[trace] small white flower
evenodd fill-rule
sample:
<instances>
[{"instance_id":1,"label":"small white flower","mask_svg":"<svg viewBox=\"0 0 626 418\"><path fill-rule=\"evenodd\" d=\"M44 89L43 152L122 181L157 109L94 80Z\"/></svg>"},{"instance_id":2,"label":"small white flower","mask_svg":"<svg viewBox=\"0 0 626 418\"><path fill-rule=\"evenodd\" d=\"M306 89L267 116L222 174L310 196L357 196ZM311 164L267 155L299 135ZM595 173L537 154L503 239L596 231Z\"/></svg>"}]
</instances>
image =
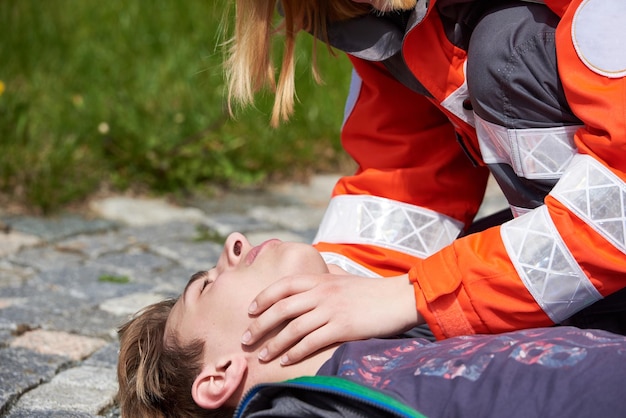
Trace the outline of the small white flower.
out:
<instances>
[{"instance_id":1,"label":"small white flower","mask_svg":"<svg viewBox=\"0 0 626 418\"><path fill-rule=\"evenodd\" d=\"M105 122L101 122L98 126L98 132L104 135L108 133L110 129L109 125Z\"/></svg>"}]
</instances>

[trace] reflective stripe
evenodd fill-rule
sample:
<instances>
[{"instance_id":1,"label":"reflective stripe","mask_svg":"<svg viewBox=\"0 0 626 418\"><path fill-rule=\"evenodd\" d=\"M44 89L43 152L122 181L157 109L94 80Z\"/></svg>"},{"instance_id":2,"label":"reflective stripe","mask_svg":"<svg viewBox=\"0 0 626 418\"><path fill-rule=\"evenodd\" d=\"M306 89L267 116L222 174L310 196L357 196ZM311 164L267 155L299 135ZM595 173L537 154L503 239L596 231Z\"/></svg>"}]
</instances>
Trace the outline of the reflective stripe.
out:
<instances>
[{"instance_id":1,"label":"reflective stripe","mask_svg":"<svg viewBox=\"0 0 626 418\"><path fill-rule=\"evenodd\" d=\"M314 242L366 244L387 248L422 258L429 256L452 242L461 231L464 223L428 209L375 196L359 195L340 195L332 199L325 214Z\"/></svg>"},{"instance_id":2,"label":"reflective stripe","mask_svg":"<svg viewBox=\"0 0 626 418\"><path fill-rule=\"evenodd\" d=\"M542 206L501 226L501 236L508 254L521 279L538 304L555 324L561 322L587 306L601 299L601 295L586 276L560 237L545 206Z\"/></svg>"},{"instance_id":3,"label":"reflective stripe","mask_svg":"<svg viewBox=\"0 0 626 418\"><path fill-rule=\"evenodd\" d=\"M483 160L486 164L504 163L510 165L518 176L530 179L558 179L562 174L577 150L574 144L573 137L579 126L569 126L549 128L525 129L511 129L491 123L476 116L476 129Z\"/></svg>"},{"instance_id":4,"label":"reflective stripe","mask_svg":"<svg viewBox=\"0 0 626 418\"><path fill-rule=\"evenodd\" d=\"M346 121L353 111L360 93L362 85L362 80L354 68L352 71L352 76L349 89L349 92L344 109L344 117L342 125L345 125Z\"/></svg>"},{"instance_id":5,"label":"reflective stripe","mask_svg":"<svg viewBox=\"0 0 626 418\"><path fill-rule=\"evenodd\" d=\"M514 218L516 218L527 213L531 211L533 209L519 207L512 205L510 205L510 208Z\"/></svg>"},{"instance_id":6,"label":"reflective stripe","mask_svg":"<svg viewBox=\"0 0 626 418\"><path fill-rule=\"evenodd\" d=\"M474 112L470 109L466 109L463 105L464 101L468 100L470 96L468 90L467 81L465 80L463 84L455 91L446 98L440 105L468 124L473 127L475 126L475 119ZM466 62L464 65L464 71L465 73Z\"/></svg>"},{"instance_id":7,"label":"reflective stripe","mask_svg":"<svg viewBox=\"0 0 626 418\"><path fill-rule=\"evenodd\" d=\"M378 278L382 276L357 263L351 259L343 255L335 253L329 252L320 252L322 257L327 264L334 264L340 267L348 273L364 277Z\"/></svg>"},{"instance_id":8,"label":"reflective stripe","mask_svg":"<svg viewBox=\"0 0 626 418\"><path fill-rule=\"evenodd\" d=\"M564 175L550 193L590 226L622 252L626 254L626 186L623 181L595 159L587 155L577 155L574 159Z\"/></svg>"}]
</instances>

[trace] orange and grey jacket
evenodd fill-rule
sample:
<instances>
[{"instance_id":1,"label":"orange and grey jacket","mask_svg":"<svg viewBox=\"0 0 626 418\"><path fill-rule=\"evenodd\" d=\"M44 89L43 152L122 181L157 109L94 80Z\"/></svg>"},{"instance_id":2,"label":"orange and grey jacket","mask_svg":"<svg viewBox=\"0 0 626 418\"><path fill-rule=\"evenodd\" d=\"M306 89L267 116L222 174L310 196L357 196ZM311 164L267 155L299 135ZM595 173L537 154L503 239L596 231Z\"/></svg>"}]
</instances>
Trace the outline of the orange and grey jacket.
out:
<instances>
[{"instance_id":1,"label":"orange and grey jacket","mask_svg":"<svg viewBox=\"0 0 626 418\"><path fill-rule=\"evenodd\" d=\"M557 22L555 31L546 35L556 46L559 86L567 100L562 111L576 118L547 124L515 124L476 110L465 79L474 19L479 19L491 2L475 0L419 0L414 10L386 18L372 15L331 26L328 41L347 53L355 68L342 131L342 145L359 165L356 174L339 179L314 243L328 261L339 264L351 272L371 276L389 276L408 272L414 287L418 310L438 338L477 333L491 333L561 323L575 313L626 286L626 105L626 30L620 20L626 13L624 0L547 0L543 2L508 2L514 4L546 3ZM514 219L474 234L464 235L481 205L490 169L507 197ZM526 45L513 46L514 54Z\"/></svg>"}]
</instances>

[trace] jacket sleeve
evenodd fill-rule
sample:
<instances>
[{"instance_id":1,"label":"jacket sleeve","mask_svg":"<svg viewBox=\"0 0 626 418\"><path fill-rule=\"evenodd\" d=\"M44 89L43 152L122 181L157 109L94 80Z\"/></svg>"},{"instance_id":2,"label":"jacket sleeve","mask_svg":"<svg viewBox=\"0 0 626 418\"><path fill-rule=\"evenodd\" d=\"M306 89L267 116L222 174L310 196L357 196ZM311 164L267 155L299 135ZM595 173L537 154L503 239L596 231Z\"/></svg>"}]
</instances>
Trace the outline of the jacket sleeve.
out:
<instances>
[{"instance_id":1,"label":"jacket sleeve","mask_svg":"<svg viewBox=\"0 0 626 418\"><path fill-rule=\"evenodd\" d=\"M339 180L334 189L331 201L315 241L319 251L339 254L382 276L405 274L416 259L424 258L453 241L463 229L469 225L477 212L484 195L488 173L484 167L474 167L457 142L454 128L447 118L427 97L409 90L393 78L382 64L351 57L355 69L342 132L342 145L358 164L356 172Z\"/></svg>"},{"instance_id":2,"label":"jacket sleeve","mask_svg":"<svg viewBox=\"0 0 626 418\"><path fill-rule=\"evenodd\" d=\"M439 338L470 333L490 333L560 323L582 309L625 287L626 283L626 153L626 56L616 55L607 42L596 43L596 39L626 39L626 30L622 25L607 25L608 16L624 14L623 2L613 1L605 2L576 0L560 7L563 13L556 35L560 75L570 107L583 123L574 138L578 152L542 206L498 227L460 239L427 259L416 261L409 275L414 284L418 309Z\"/></svg>"}]
</instances>

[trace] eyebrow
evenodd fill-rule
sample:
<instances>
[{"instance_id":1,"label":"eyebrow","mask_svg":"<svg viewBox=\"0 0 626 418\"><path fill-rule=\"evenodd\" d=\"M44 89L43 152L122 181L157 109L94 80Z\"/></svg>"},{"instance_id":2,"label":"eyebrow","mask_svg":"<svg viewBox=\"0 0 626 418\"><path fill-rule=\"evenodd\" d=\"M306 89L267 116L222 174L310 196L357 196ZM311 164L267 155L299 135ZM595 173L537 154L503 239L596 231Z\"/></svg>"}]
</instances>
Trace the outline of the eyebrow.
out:
<instances>
[{"instance_id":1,"label":"eyebrow","mask_svg":"<svg viewBox=\"0 0 626 418\"><path fill-rule=\"evenodd\" d=\"M198 271L191 276L182 294L182 300L184 304L185 302L186 294L189 288L195 281L203 279L208 278L209 272L207 271Z\"/></svg>"}]
</instances>

